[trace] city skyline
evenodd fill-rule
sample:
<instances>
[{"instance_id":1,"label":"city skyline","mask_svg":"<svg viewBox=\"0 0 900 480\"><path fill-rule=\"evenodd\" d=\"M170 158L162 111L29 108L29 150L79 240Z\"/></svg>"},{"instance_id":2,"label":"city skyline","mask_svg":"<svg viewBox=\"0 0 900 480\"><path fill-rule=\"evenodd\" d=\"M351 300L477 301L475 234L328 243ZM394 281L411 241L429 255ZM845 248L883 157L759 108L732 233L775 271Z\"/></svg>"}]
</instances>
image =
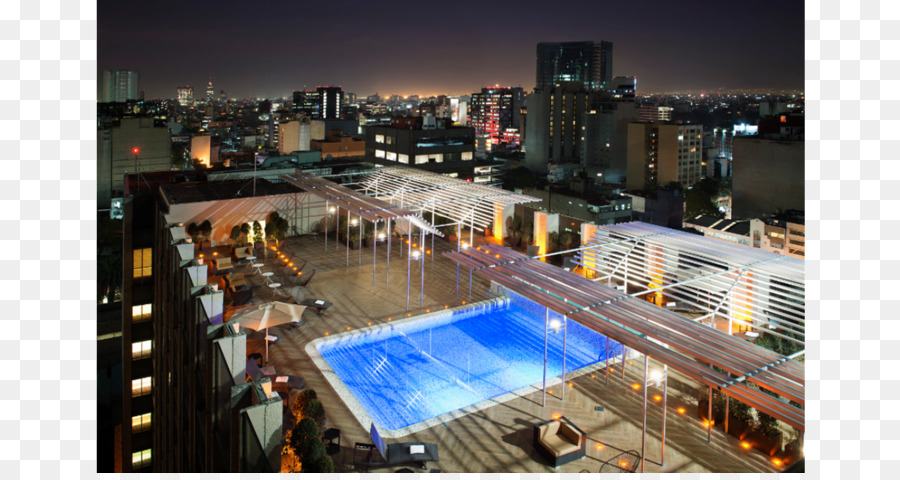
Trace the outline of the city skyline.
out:
<instances>
[{"instance_id":1,"label":"city skyline","mask_svg":"<svg viewBox=\"0 0 900 480\"><path fill-rule=\"evenodd\" d=\"M749 6L708 2L692 3L689 9L651 0L617 8L617 15L608 15L603 6L587 2L571 6L573 11L585 11L567 22L547 23L541 3L525 2L515 8L467 5L450 12L437 6L399 2L393 8L364 13L334 5L299 6L289 2L274 2L263 12L250 11L235 2L180 4L164 1L149 14L133 4L100 0L98 7L98 72L107 69L137 69L147 98L174 98L176 87L187 84L202 89L212 73L215 89L235 98L286 97L293 90L335 84L362 96L373 94L470 94L488 85L520 86L527 91L534 87L536 46L541 41L613 41L613 75L636 75L639 93L686 90L754 89L803 90L803 5L798 2L785 5L768 0ZM301 22L282 25L271 19L286 17L277 12L292 12ZM170 21L174 18L198 19L185 28ZM415 21L404 20L408 12L416 12Z\"/></svg>"}]
</instances>

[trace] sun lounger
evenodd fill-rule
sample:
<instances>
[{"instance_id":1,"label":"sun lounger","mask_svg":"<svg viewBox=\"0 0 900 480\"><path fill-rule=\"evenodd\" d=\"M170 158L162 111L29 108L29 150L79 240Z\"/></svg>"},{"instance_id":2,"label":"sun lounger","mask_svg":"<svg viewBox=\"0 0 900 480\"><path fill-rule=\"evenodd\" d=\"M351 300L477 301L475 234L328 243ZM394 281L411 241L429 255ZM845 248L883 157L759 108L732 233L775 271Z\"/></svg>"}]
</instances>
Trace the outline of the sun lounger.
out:
<instances>
[{"instance_id":1,"label":"sun lounger","mask_svg":"<svg viewBox=\"0 0 900 480\"><path fill-rule=\"evenodd\" d=\"M332 302L325 301L325 300L309 298L305 298L297 304L312 308L316 310L317 314L320 314L326 310L333 305Z\"/></svg>"},{"instance_id":2,"label":"sun lounger","mask_svg":"<svg viewBox=\"0 0 900 480\"><path fill-rule=\"evenodd\" d=\"M438 445L430 443L413 442L386 444L373 423L370 428L370 434L374 444L356 443L354 451L353 465L358 468L362 467L367 471L370 467L379 468L402 466L411 466L423 469L427 468L426 462L439 462ZM381 454L383 461L376 461L372 459L375 449ZM357 452L366 452L364 459L357 461Z\"/></svg>"}]
</instances>

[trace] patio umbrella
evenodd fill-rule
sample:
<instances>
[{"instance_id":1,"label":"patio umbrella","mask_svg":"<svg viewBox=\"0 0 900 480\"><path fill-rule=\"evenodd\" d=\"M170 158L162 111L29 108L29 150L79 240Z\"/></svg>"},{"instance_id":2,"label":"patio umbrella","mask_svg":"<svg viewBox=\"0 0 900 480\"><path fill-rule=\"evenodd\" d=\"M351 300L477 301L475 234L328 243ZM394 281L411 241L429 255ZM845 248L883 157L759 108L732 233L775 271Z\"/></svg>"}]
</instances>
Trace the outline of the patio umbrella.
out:
<instances>
[{"instance_id":1,"label":"patio umbrella","mask_svg":"<svg viewBox=\"0 0 900 480\"><path fill-rule=\"evenodd\" d=\"M282 302L272 302L261 305L256 309L248 309L235 316L232 320L237 321L240 326L244 328L256 331L265 330L266 338L266 356L265 361L268 365L268 328L289 323L297 323L301 321L302 313L307 307L293 304L289 304Z\"/></svg>"}]
</instances>

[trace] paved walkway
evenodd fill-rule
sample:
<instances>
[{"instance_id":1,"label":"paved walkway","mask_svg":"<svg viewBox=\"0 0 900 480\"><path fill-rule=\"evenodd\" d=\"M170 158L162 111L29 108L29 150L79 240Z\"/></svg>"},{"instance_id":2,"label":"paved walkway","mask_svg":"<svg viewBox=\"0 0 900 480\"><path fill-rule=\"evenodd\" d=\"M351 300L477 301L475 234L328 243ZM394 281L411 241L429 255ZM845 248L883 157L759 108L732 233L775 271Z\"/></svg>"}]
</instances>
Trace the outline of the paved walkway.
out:
<instances>
[{"instance_id":1,"label":"paved walkway","mask_svg":"<svg viewBox=\"0 0 900 480\"><path fill-rule=\"evenodd\" d=\"M604 462L624 451L641 449L642 392L633 388L643 373L642 358L634 358L628 366L623 380L621 366L617 364L607 386L603 369L572 380L563 404L557 386L548 397L546 407L541 407L540 391L393 441L437 442L441 461L428 466L447 472L598 472ZM308 309L304 314L305 324L301 327L280 327L269 331L283 338L269 349L270 362L280 374L305 376L307 387L315 389L326 408L327 426L341 429L342 450L334 457L337 471L350 471L354 442L371 443L366 429L357 421L303 350L311 339L435 310L486 299L488 284L475 274L470 296L467 269L460 271L459 298L456 294L456 265L437 254L432 274L430 254L425 262L424 304L419 304L420 277L414 264L410 292L410 308L407 312L406 252L401 260L397 241L391 254L390 279L386 281L386 248L378 246L375 282L373 286L372 249L363 248L361 266L359 251L351 250L348 269L346 248L336 248L332 237L326 252L321 235L289 239L281 250L308 261L306 269L315 268L318 272L304 291L305 295L334 302L334 306L320 316ZM697 407L691 391L698 386L670 369L665 466L660 465L662 406L654 397L663 393L658 387L649 390L645 472L776 472L772 459L758 451L741 449L739 440L714 427L710 444L705 429L696 415ZM588 456L553 470L532 447L532 425L558 414L567 416L588 434ZM249 336L248 353L263 350L261 332ZM438 251L456 247L438 239L434 244ZM651 369L661 367L651 361Z\"/></svg>"}]
</instances>

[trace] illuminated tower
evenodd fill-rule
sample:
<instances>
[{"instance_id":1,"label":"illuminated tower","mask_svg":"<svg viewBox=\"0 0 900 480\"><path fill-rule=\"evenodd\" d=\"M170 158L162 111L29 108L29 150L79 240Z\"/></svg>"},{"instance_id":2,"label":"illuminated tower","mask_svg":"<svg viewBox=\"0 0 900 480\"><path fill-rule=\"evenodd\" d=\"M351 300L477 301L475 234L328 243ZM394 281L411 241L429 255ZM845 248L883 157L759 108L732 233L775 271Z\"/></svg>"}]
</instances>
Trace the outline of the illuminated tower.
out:
<instances>
[{"instance_id":1,"label":"illuminated tower","mask_svg":"<svg viewBox=\"0 0 900 480\"><path fill-rule=\"evenodd\" d=\"M212 80L211 75L210 76L206 92L206 98L208 103L212 103L214 99L215 91Z\"/></svg>"}]
</instances>

